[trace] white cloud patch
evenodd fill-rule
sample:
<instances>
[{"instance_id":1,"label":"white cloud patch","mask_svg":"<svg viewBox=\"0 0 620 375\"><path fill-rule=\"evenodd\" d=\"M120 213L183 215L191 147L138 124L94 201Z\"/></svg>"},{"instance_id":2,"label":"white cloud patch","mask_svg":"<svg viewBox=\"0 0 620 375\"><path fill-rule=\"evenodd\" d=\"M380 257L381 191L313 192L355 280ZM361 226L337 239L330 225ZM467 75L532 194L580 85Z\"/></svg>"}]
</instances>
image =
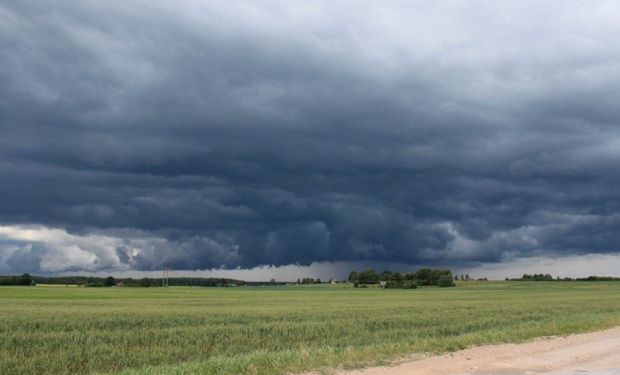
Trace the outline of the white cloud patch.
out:
<instances>
[{"instance_id":1,"label":"white cloud patch","mask_svg":"<svg viewBox=\"0 0 620 375\"><path fill-rule=\"evenodd\" d=\"M51 273L74 270L94 271L104 269L124 269L128 266L120 263L115 249L123 243L123 239L117 237L92 234L84 236L71 234L62 229L57 229L40 226L0 226L0 252L4 265L8 264L17 269ZM16 243L17 245L2 246L1 243Z\"/></svg>"},{"instance_id":2,"label":"white cloud patch","mask_svg":"<svg viewBox=\"0 0 620 375\"><path fill-rule=\"evenodd\" d=\"M164 262L174 265L176 263L185 264L192 261L191 257L209 257L212 262L225 266L227 262L235 262L236 253L234 245L222 244L210 238L195 236L174 241L136 231L124 231L122 235L104 232L96 234L79 235L70 233L65 230L40 226L0 226L0 270L9 271L55 273L78 271L95 272L99 271L120 272L136 269L160 269Z\"/></svg>"}]
</instances>

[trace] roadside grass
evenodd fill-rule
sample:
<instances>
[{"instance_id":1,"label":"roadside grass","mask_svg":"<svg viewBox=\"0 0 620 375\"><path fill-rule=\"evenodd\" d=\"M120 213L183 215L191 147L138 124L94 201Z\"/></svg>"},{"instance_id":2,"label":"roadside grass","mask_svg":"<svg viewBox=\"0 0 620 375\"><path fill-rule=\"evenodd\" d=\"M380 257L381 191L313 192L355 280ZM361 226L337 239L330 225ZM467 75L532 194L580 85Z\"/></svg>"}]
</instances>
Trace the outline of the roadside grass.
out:
<instances>
[{"instance_id":1,"label":"roadside grass","mask_svg":"<svg viewBox=\"0 0 620 375\"><path fill-rule=\"evenodd\" d=\"M415 353L438 353L483 344L526 341L539 336L563 335L620 325L620 283L608 282L466 282L452 288L423 288L408 290L355 289L346 284L224 288L122 288L0 287L0 374L17 374L122 373L127 374L273 374L339 367L356 367L379 364Z\"/></svg>"}]
</instances>

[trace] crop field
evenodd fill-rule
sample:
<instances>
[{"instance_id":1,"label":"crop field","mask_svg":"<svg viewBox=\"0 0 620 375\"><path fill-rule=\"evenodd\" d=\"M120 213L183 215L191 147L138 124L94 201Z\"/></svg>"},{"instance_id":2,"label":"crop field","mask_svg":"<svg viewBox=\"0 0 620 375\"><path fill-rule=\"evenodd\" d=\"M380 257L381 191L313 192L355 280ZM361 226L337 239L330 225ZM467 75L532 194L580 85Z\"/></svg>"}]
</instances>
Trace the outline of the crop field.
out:
<instances>
[{"instance_id":1,"label":"crop field","mask_svg":"<svg viewBox=\"0 0 620 375\"><path fill-rule=\"evenodd\" d=\"M272 374L338 367L354 367L383 363L411 353L450 351L481 344L524 341L535 337L596 330L620 324L620 283L606 282L461 282L456 288L424 288L409 290L354 289L348 285L290 286L227 288L124 288L0 287L0 374L120 373L125 374Z\"/></svg>"}]
</instances>

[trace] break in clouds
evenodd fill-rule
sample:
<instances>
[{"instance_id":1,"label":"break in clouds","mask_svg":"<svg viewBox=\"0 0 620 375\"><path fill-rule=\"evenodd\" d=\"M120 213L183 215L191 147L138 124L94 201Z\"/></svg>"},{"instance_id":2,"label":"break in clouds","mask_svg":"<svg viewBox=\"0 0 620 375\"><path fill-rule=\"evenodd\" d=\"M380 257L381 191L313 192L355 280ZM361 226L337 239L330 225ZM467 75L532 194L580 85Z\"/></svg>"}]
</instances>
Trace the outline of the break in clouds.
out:
<instances>
[{"instance_id":1,"label":"break in clouds","mask_svg":"<svg viewBox=\"0 0 620 375\"><path fill-rule=\"evenodd\" d=\"M620 251L620 126L620 6L614 2L424 2L130 2L19 1L0 4L0 272L138 271L160 269L165 258L173 269L251 268L263 265L308 265L314 262L380 262L468 267L530 257L572 257L587 254L612 254Z\"/></svg>"}]
</instances>

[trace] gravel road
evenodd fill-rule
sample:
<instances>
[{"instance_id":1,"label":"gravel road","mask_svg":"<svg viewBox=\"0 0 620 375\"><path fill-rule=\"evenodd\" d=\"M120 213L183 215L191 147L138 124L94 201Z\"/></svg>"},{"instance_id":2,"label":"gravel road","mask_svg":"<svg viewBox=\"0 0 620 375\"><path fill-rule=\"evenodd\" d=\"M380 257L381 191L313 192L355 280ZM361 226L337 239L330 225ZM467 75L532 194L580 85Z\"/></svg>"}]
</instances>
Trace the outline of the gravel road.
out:
<instances>
[{"instance_id":1,"label":"gravel road","mask_svg":"<svg viewBox=\"0 0 620 375\"><path fill-rule=\"evenodd\" d=\"M445 355L429 357L388 367L374 367L361 370L335 372L340 375L431 375L503 375L526 374L567 375L620 375L620 327L602 331L559 337L541 339L521 344L505 344L475 347Z\"/></svg>"}]
</instances>

